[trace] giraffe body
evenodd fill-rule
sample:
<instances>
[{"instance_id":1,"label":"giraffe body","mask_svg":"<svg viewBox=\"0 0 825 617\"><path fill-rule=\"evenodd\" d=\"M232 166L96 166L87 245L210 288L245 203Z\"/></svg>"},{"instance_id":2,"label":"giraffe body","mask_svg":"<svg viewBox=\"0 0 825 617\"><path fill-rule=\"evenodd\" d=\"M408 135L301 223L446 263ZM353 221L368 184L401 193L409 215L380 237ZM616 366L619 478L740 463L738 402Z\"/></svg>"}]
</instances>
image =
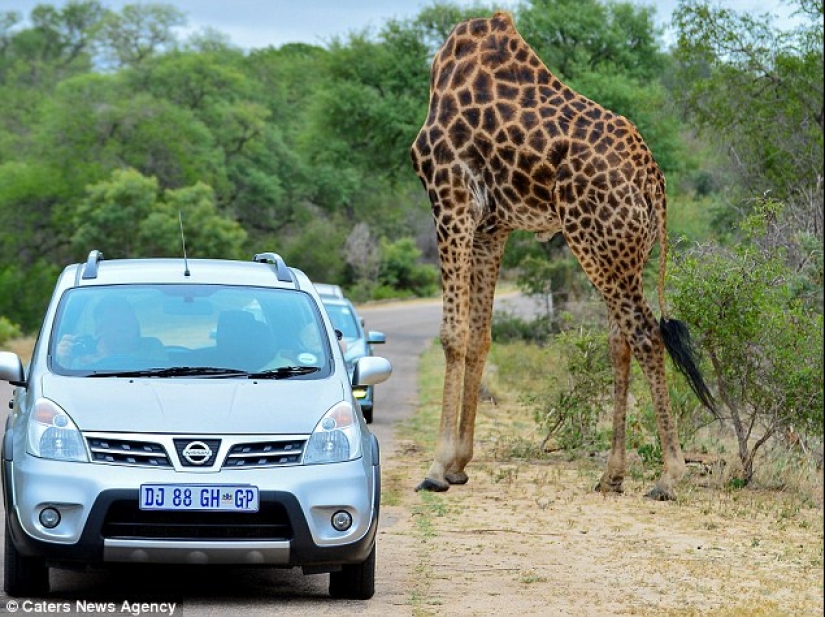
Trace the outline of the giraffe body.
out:
<instances>
[{"instance_id":1,"label":"giraffe body","mask_svg":"<svg viewBox=\"0 0 825 617\"><path fill-rule=\"evenodd\" d=\"M446 363L441 419L434 461L419 489L440 491L467 481L466 467L473 455L473 434L481 375L491 341L490 326L495 286L506 239L513 229L533 231L541 241L560 233L605 301L608 310L610 351L614 369L614 429L611 453L597 490L621 493L625 469L625 419L630 359L636 357L650 385L664 459L663 474L648 495L657 499L672 499L674 484L684 475L685 465L671 413L664 366L665 348L673 354L663 296L666 245L665 179L636 128L629 121L568 88L550 72L516 30L508 13L497 12L491 19L474 19L458 24L433 59L428 115L411 149L413 166L431 200L439 252L443 291L441 337ZM659 292L662 321L658 324L644 297L641 272L657 239L661 246ZM709 395L688 354L687 369L694 387L706 402Z\"/></svg>"}]
</instances>

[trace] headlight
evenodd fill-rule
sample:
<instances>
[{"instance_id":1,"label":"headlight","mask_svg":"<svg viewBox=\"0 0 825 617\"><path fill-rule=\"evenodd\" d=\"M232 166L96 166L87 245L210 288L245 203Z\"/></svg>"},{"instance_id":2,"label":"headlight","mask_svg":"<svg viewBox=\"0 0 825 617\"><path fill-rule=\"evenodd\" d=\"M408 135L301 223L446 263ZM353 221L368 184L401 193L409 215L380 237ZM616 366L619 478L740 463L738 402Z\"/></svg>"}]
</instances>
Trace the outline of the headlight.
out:
<instances>
[{"instance_id":1,"label":"headlight","mask_svg":"<svg viewBox=\"0 0 825 617\"><path fill-rule=\"evenodd\" d=\"M343 462L356 459L361 456L361 442L360 429L352 406L345 402L340 402L327 412L316 426L306 445L303 461L305 465Z\"/></svg>"},{"instance_id":2,"label":"headlight","mask_svg":"<svg viewBox=\"0 0 825 617\"><path fill-rule=\"evenodd\" d=\"M88 457L81 433L70 417L59 406L49 399L42 398L37 400L28 424L28 452L35 456L49 459L88 462Z\"/></svg>"}]
</instances>

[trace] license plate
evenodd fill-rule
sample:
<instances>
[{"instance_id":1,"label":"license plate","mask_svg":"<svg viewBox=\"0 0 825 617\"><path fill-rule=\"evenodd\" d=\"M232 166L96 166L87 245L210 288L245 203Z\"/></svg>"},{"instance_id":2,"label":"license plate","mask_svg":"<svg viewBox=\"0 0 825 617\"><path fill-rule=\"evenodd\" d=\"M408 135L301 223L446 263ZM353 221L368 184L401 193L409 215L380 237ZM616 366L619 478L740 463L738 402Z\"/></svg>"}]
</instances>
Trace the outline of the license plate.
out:
<instances>
[{"instance_id":1,"label":"license plate","mask_svg":"<svg viewBox=\"0 0 825 617\"><path fill-rule=\"evenodd\" d=\"M259 508L259 498L258 487L249 485L165 484L146 484L140 486L140 502L139 506L141 510L209 511L250 512L257 512Z\"/></svg>"}]
</instances>

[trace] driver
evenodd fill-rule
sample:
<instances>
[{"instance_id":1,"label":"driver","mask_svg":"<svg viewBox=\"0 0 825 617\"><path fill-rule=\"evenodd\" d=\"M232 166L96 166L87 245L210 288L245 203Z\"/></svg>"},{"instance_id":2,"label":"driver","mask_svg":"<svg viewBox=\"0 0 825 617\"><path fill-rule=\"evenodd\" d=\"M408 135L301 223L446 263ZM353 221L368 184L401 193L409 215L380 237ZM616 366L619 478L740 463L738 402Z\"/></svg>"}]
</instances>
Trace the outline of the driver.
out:
<instances>
[{"instance_id":1,"label":"driver","mask_svg":"<svg viewBox=\"0 0 825 617\"><path fill-rule=\"evenodd\" d=\"M161 359L165 356L161 342L154 338L145 338L141 336L139 323L132 306L127 300L119 297L104 298L94 310L95 328L95 340L93 349L88 350L78 346L78 335L65 335L57 346L57 356L61 364L68 366L87 366L108 358L122 356Z\"/></svg>"}]
</instances>

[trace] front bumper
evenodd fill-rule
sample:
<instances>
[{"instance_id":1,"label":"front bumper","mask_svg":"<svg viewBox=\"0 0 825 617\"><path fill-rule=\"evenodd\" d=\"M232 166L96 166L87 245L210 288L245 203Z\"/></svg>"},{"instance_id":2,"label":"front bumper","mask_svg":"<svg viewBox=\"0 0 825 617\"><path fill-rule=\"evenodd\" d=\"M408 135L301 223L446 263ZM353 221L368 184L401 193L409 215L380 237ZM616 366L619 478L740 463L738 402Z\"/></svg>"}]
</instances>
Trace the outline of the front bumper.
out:
<instances>
[{"instance_id":1,"label":"front bumper","mask_svg":"<svg viewBox=\"0 0 825 617\"><path fill-rule=\"evenodd\" d=\"M22 555L43 558L53 566L113 563L160 563L295 566L322 568L365 561L375 543L380 497L380 467L360 460L328 465L295 466L187 474L174 471L88 463L70 463L44 460L26 455L21 462L4 461L7 515L6 519L14 543ZM258 513L145 512L138 509L139 485L147 482L253 484L259 487L260 508ZM45 529L38 519L43 507L54 507L61 513L61 523L54 529ZM353 525L343 533L331 526L332 513L344 509L352 515Z\"/></svg>"}]
</instances>

